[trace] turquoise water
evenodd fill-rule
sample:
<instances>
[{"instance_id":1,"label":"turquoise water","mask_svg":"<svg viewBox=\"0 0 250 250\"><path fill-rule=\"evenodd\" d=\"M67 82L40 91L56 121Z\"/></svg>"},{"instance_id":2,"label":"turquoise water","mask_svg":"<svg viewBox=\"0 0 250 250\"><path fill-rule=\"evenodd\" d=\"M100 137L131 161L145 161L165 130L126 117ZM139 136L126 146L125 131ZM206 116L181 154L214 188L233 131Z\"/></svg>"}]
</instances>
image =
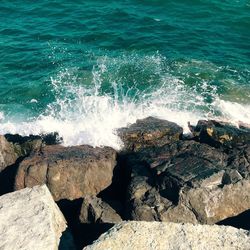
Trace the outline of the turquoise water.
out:
<instances>
[{"instance_id":1,"label":"turquoise water","mask_svg":"<svg viewBox=\"0 0 250 250\"><path fill-rule=\"evenodd\" d=\"M88 143L92 145L109 145L119 148L120 143L115 133L116 128L127 125L139 118L151 115L175 121L185 128L187 121L195 121L200 118L218 118L236 122L241 121L250 123L250 0L242 0L192 0L170 1L166 0L84 1L35 1L9 1L1 0L0 8L0 133L8 132L25 134L57 131L63 136L65 145Z\"/></svg>"}]
</instances>

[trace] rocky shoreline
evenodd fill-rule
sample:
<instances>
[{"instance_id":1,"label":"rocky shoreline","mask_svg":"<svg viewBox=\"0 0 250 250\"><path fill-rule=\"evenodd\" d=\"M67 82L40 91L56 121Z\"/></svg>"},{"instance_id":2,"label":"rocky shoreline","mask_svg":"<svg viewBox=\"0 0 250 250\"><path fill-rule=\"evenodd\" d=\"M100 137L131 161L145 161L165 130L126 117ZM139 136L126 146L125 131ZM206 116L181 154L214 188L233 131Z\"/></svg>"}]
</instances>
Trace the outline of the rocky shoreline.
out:
<instances>
[{"instance_id":1,"label":"rocky shoreline","mask_svg":"<svg viewBox=\"0 0 250 250\"><path fill-rule=\"evenodd\" d=\"M237 128L226 122L200 120L197 125L189 124L190 134L184 134L182 128L173 122L149 117L117 131L124 144L123 149L118 152L109 147L93 147L86 145L67 147L60 145L61 140L56 133L42 136L1 135L0 141L0 234L4 238L0 242L0 249L58 249L82 249L88 245L87 249L170 249L198 249L202 245L202 249L250 249L250 126L243 123ZM109 229L107 233L91 246L92 242ZM237 228L213 225L213 224L233 226ZM46 231L43 236L38 229Z\"/></svg>"}]
</instances>

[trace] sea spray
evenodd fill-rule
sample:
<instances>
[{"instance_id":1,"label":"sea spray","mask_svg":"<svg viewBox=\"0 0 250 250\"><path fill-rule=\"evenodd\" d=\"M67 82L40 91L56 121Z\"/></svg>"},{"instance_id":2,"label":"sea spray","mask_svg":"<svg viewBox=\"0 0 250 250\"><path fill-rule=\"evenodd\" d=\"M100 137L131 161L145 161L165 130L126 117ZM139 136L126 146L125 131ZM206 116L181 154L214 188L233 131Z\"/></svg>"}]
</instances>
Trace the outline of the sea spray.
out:
<instances>
[{"instance_id":1,"label":"sea spray","mask_svg":"<svg viewBox=\"0 0 250 250\"><path fill-rule=\"evenodd\" d=\"M50 83L54 100L48 104L46 110L37 117L25 122L5 121L0 124L0 133L18 133L24 135L57 132L63 137L63 144L67 146L72 145L89 144L93 146L110 146L119 150L123 146L116 133L117 129L128 125L148 116L152 116L176 122L183 127L185 132L188 132L187 122L189 121L194 124L200 119L224 119L234 122L250 122L249 115L249 107L240 104L222 100L219 95L217 86L213 82L213 77L221 69L210 63L198 61L187 61L180 63L171 62L157 52L156 54L143 56L138 54L123 54L117 57L102 56L97 58L90 74L82 69L76 67L61 69L55 76L51 77ZM78 77L80 72L83 77Z\"/></svg>"}]
</instances>

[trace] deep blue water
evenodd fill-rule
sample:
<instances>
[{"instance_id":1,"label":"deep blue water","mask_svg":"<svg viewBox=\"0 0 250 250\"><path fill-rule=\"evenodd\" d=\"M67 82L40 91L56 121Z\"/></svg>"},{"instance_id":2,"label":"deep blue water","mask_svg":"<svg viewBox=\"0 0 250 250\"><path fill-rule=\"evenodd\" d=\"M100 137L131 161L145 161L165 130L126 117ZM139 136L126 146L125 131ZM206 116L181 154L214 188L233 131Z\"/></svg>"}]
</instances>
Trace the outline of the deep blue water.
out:
<instances>
[{"instance_id":1,"label":"deep blue water","mask_svg":"<svg viewBox=\"0 0 250 250\"><path fill-rule=\"evenodd\" d=\"M34 1L0 0L0 132L18 132L24 134L46 132L53 130L59 131L65 139L65 144L117 145L117 139L114 134L117 127L124 126L140 118L150 115L161 117L175 121L184 126L188 120L194 121L200 118L213 117L235 121L250 122L250 0L186 0L170 1L166 0L84 1Z\"/></svg>"}]
</instances>

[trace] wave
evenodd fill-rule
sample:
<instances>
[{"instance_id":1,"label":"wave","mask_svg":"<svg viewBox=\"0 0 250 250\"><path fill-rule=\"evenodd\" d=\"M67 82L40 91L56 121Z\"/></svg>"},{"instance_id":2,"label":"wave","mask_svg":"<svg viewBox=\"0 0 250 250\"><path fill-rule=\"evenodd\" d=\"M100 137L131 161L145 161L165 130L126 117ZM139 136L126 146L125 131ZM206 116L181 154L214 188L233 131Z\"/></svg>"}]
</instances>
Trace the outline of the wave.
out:
<instances>
[{"instance_id":1,"label":"wave","mask_svg":"<svg viewBox=\"0 0 250 250\"><path fill-rule=\"evenodd\" d=\"M218 93L218 87L207 80L207 76L199 79L200 75L194 72L198 78L197 82L191 84L181 77L182 73L191 74L189 69L198 64L200 68L205 66L212 76L219 70L215 66L206 62L189 61L178 65L178 69L158 53L150 56L132 55L133 56L124 55L117 57L99 57L90 74L81 68L73 68L60 71L56 76L50 79L55 101L49 104L44 112L37 117L30 121L17 122L8 120L0 112L0 134L17 133L23 135L47 133L57 131L62 138L64 146L87 144L94 146L110 146L118 150L122 147L122 143L117 135L116 130L148 116L152 116L175 122L183 127L185 132L188 132L187 122L189 121L194 124L200 119L217 119L230 121L236 123L240 121L250 124L250 106L223 100ZM83 78L76 77L80 72ZM179 75L174 74L179 70ZM35 105L37 102L32 101Z\"/></svg>"}]
</instances>

